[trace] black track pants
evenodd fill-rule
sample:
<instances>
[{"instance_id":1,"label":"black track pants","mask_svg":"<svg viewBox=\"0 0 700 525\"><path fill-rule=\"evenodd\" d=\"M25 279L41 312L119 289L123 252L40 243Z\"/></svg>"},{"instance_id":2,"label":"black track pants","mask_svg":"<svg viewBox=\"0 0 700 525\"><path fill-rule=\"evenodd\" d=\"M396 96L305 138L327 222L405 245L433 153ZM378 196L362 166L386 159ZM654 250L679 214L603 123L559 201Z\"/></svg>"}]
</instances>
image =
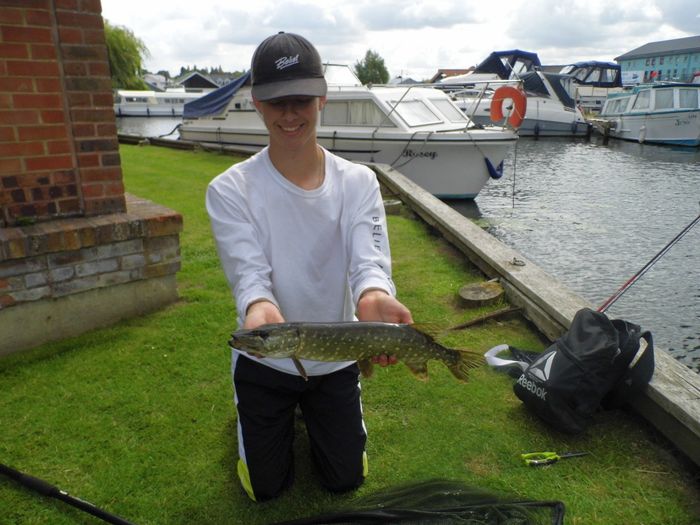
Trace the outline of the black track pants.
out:
<instances>
[{"instance_id":1,"label":"black track pants","mask_svg":"<svg viewBox=\"0 0 700 525\"><path fill-rule=\"evenodd\" d=\"M273 498L293 482L294 411L298 403L301 408L309 437L313 461L325 487L334 492L350 490L359 486L366 476L367 464L365 452L366 432L363 420L360 395L359 370L356 364L327 375L309 377L308 382L298 376L281 372L234 353L233 377L238 420L239 461L238 473L244 488L250 497L257 501Z\"/></svg>"}]
</instances>

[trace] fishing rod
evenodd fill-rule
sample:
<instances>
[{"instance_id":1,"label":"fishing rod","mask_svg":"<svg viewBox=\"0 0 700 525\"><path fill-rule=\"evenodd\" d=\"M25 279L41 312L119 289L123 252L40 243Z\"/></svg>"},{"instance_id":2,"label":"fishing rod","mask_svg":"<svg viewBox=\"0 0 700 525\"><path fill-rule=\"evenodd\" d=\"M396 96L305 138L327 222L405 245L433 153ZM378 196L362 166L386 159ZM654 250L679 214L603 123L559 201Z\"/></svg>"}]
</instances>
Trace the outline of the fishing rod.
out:
<instances>
[{"instance_id":1,"label":"fishing rod","mask_svg":"<svg viewBox=\"0 0 700 525\"><path fill-rule=\"evenodd\" d=\"M700 221L700 214L690 223L663 248L640 270L623 285L597 309L597 311L603 313L611 306L660 259L674 245Z\"/></svg>"},{"instance_id":2,"label":"fishing rod","mask_svg":"<svg viewBox=\"0 0 700 525\"><path fill-rule=\"evenodd\" d=\"M3 464L0 464L0 473L12 479L22 485L42 495L63 501L68 504L94 516L108 523L116 525L134 525L134 524L122 518L97 507L91 503L85 501L73 496L51 484L43 480L16 470Z\"/></svg>"}]
</instances>

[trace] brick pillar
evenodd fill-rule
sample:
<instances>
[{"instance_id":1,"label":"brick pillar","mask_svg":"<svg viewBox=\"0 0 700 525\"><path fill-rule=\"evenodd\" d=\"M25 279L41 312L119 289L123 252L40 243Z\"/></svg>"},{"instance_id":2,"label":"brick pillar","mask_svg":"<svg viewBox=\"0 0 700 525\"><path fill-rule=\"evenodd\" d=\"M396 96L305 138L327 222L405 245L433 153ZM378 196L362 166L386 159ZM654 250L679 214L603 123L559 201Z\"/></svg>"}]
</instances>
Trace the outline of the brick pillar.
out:
<instances>
[{"instance_id":1,"label":"brick pillar","mask_svg":"<svg viewBox=\"0 0 700 525\"><path fill-rule=\"evenodd\" d=\"M123 212L126 208L116 133L109 67L99 0L0 0L0 207L0 227L25 224L54 218L97 215Z\"/></svg>"},{"instance_id":2,"label":"brick pillar","mask_svg":"<svg viewBox=\"0 0 700 525\"><path fill-rule=\"evenodd\" d=\"M177 300L176 273L180 266L179 236L183 219L177 212L124 193L100 0L0 0L0 356L80 333L130 317L147 313Z\"/></svg>"}]
</instances>

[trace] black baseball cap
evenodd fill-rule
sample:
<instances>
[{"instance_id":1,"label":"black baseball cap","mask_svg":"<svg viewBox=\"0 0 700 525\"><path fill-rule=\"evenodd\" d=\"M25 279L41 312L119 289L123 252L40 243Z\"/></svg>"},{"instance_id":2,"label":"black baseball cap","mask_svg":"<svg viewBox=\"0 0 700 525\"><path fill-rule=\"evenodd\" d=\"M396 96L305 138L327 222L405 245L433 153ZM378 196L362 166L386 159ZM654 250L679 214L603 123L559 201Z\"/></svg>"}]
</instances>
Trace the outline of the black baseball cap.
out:
<instances>
[{"instance_id":1,"label":"black baseball cap","mask_svg":"<svg viewBox=\"0 0 700 525\"><path fill-rule=\"evenodd\" d=\"M323 67L319 53L309 41L300 35L290 33L280 32L267 38L259 45L254 53L251 64L252 76L252 96L258 100L264 101L289 96L326 96L327 86L323 73Z\"/></svg>"}]
</instances>

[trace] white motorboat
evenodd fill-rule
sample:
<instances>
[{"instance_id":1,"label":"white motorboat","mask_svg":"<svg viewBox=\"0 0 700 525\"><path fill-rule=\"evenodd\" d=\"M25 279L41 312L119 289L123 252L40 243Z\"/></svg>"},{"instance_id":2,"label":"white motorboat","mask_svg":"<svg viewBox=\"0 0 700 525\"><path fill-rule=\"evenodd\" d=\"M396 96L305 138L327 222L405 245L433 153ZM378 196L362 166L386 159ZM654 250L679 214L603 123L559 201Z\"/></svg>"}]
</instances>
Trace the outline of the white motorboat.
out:
<instances>
[{"instance_id":1,"label":"white motorboat","mask_svg":"<svg viewBox=\"0 0 700 525\"><path fill-rule=\"evenodd\" d=\"M327 103L320 116L317 134L319 143L328 150L353 161L384 163L390 165L431 193L441 198L470 199L475 198L489 179L500 177L504 158L517 139L513 130L476 126L459 110L445 93L432 88L407 86L363 86L347 65L326 64L325 74L328 85ZM195 102L186 105L184 119L179 131L180 139L252 152L258 151L268 144L267 130L254 108L247 76Z\"/></svg>"},{"instance_id":2,"label":"white motorboat","mask_svg":"<svg viewBox=\"0 0 700 525\"><path fill-rule=\"evenodd\" d=\"M608 95L621 92L623 90L621 66L613 62L591 61L582 61L566 66L560 70L559 74L571 77L572 81L569 85L569 94L583 111L591 113L599 113Z\"/></svg>"},{"instance_id":3,"label":"white motorboat","mask_svg":"<svg viewBox=\"0 0 700 525\"><path fill-rule=\"evenodd\" d=\"M475 68L473 72L463 75L445 78L440 81L440 88L449 93L457 105L474 122L483 125L493 124L491 107L494 94L499 87L505 85L518 86L526 93L526 112L518 130L519 136L585 136L589 134L590 128L583 115L569 94L570 77L538 71L540 61L536 54L519 50L494 52Z\"/></svg>"},{"instance_id":4,"label":"white motorboat","mask_svg":"<svg viewBox=\"0 0 700 525\"><path fill-rule=\"evenodd\" d=\"M118 117L136 116L140 117L175 116L182 116L185 103L195 100L206 94L205 92L189 92L178 89L162 92L143 90L117 90L114 99L114 113Z\"/></svg>"},{"instance_id":5,"label":"white motorboat","mask_svg":"<svg viewBox=\"0 0 700 525\"><path fill-rule=\"evenodd\" d=\"M700 143L700 84L658 83L637 86L622 93L609 95L596 122L596 126L611 137L643 143L651 143L698 147Z\"/></svg>"}]
</instances>

